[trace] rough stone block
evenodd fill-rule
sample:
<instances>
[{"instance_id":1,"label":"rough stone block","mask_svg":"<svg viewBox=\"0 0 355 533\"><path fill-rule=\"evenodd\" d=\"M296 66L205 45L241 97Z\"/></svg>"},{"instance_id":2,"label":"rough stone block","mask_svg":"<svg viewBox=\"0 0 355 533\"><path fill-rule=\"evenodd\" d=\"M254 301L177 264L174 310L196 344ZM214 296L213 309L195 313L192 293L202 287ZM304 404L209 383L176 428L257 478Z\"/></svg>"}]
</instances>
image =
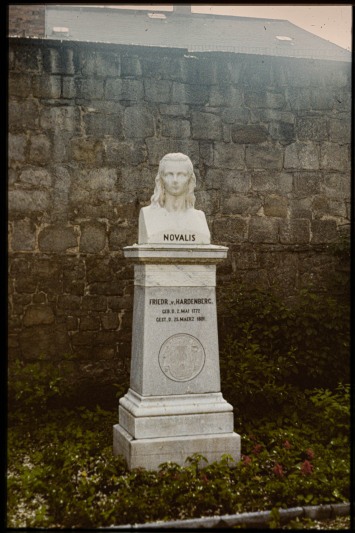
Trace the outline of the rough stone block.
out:
<instances>
[{"instance_id":1,"label":"rough stone block","mask_svg":"<svg viewBox=\"0 0 355 533\"><path fill-rule=\"evenodd\" d=\"M262 206L262 201L259 197L249 196L244 195L237 193L239 194L232 194L227 197L224 197L222 201L222 212L225 214L232 214L244 216L251 215L256 215Z\"/></svg>"},{"instance_id":2,"label":"rough stone block","mask_svg":"<svg viewBox=\"0 0 355 533\"><path fill-rule=\"evenodd\" d=\"M194 56L189 58L184 62L184 66L186 70L185 78L188 82L192 84L209 85L213 84L218 83L218 79L216 65L213 61L207 57L200 57Z\"/></svg>"},{"instance_id":3,"label":"rough stone block","mask_svg":"<svg viewBox=\"0 0 355 533\"><path fill-rule=\"evenodd\" d=\"M36 227L33 221L27 219L14 220L13 225L13 230L11 238L11 245L12 251L31 251L35 249L36 241Z\"/></svg>"},{"instance_id":4,"label":"rough stone block","mask_svg":"<svg viewBox=\"0 0 355 533\"><path fill-rule=\"evenodd\" d=\"M113 51L110 51L106 49L101 49L100 51L94 50L87 50L84 52L79 52L79 57L80 71L82 75L90 77L93 76L95 77L120 76L120 58L118 54Z\"/></svg>"},{"instance_id":5,"label":"rough stone block","mask_svg":"<svg viewBox=\"0 0 355 533\"><path fill-rule=\"evenodd\" d=\"M283 163L283 151L279 147L271 145L270 146L260 145L246 145L245 152L246 164L249 169L262 169L260 170L269 169L274 169L281 170Z\"/></svg>"},{"instance_id":6,"label":"rough stone block","mask_svg":"<svg viewBox=\"0 0 355 533\"><path fill-rule=\"evenodd\" d=\"M296 194L300 196L310 196L319 193L321 189L322 177L321 173L310 172L306 173L302 172L297 172L294 176L294 189Z\"/></svg>"},{"instance_id":7,"label":"rough stone block","mask_svg":"<svg viewBox=\"0 0 355 533\"><path fill-rule=\"evenodd\" d=\"M71 337L71 341L74 348L75 350L77 347L84 346L91 346L95 345L96 335L97 337L97 332L95 331L81 331L77 332L74 332Z\"/></svg>"},{"instance_id":8,"label":"rough stone block","mask_svg":"<svg viewBox=\"0 0 355 533\"><path fill-rule=\"evenodd\" d=\"M190 129L190 125L189 121L180 119L169 118L165 118L162 122L162 135L165 137L177 138L178 139L189 138L191 134Z\"/></svg>"},{"instance_id":9,"label":"rough stone block","mask_svg":"<svg viewBox=\"0 0 355 533\"><path fill-rule=\"evenodd\" d=\"M44 188L50 188L52 185L52 176L46 169L38 168L27 168L21 172L19 177L19 181L23 184L31 187Z\"/></svg>"},{"instance_id":10,"label":"rough stone block","mask_svg":"<svg viewBox=\"0 0 355 533\"><path fill-rule=\"evenodd\" d=\"M242 218L233 217L225 217L221 218L215 218L213 225L212 237L215 242L221 243L226 242L234 243L239 242L243 242L247 240L247 221Z\"/></svg>"},{"instance_id":11,"label":"rough stone block","mask_svg":"<svg viewBox=\"0 0 355 533\"><path fill-rule=\"evenodd\" d=\"M201 141L199 142L200 164L200 174L202 178L201 170L202 172L203 170L203 165L212 166L213 164L213 143L208 141Z\"/></svg>"},{"instance_id":12,"label":"rough stone block","mask_svg":"<svg viewBox=\"0 0 355 533\"><path fill-rule=\"evenodd\" d=\"M105 98L109 100L116 100L139 101L143 100L144 96L143 83L141 80L121 79L107 79L106 83L105 94Z\"/></svg>"},{"instance_id":13,"label":"rough stone block","mask_svg":"<svg viewBox=\"0 0 355 533\"><path fill-rule=\"evenodd\" d=\"M75 78L67 76L63 76L62 81L62 95L63 99L67 99L69 101L74 98L76 97L76 89Z\"/></svg>"},{"instance_id":14,"label":"rough stone block","mask_svg":"<svg viewBox=\"0 0 355 533\"><path fill-rule=\"evenodd\" d=\"M69 151L71 159L75 161L80 161L84 162L89 165L94 164L99 164L102 162L103 154L103 148L102 141L90 136L79 136L71 139L70 147Z\"/></svg>"},{"instance_id":15,"label":"rough stone block","mask_svg":"<svg viewBox=\"0 0 355 533\"><path fill-rule=\"evenodd\" d=\"M155 134L154 120L153 116L149 109L145 107L141 106L132 106L125 109L123 123L124 133L126 137L131 138L142 138L151 137Z\"/></svg>"},{"instance_id":16,"label":"rough stone block","mask_svg":"<svg viewBox=\"0 0 355 533\"><path fill-rule=\"evenodd\" d=\"M346 113L346 115L339 118L329 118L329 139L339 144L344 143L349 143L351 139L351 122L349 117Z\"/></svg>"},{"instance_id":17,"label":"rough stone block","mask_svg":"<svg viewBox=\"0 0 355 533\"><path fill-rule=\"evenodd\" d=\"M194 166L199 164L199 145L198 141L192 140L157 139L156 138L148 139L146 141L148 152L149 163L153 165L158 165L163 156L170 152L180 152L188 154Z\"/></svg>"},{"instance_id":18,"label":"rough stone block","mask_svg":"<svg viewBox=\"0 0 355 533\"><path fill-rule=\"evenodd\" d=\"M99 138L108 135L112 136L116 138L123 138L123 134L121 117L116 116L112 115L107 115L103 113L92 112L84 115L83 122L85 129L86 134L90 136L91 135Z\"/></svg>"},{"instance_id":19,"label":"rough stone block","mask_svg":"<svg viewBox=\"0 0 355 533\"><path fill-rule=\"evenodd\" d=\"M159 110L162 115L166 115L178 117L180 116L187 117L189 114L189 106L185 104L162 104L159 106Z\"/></svg>"},{"instance_id":20,"label":"rough stone block","mask_svg":"<svg viewBox=\"0 0 355 533\"><path fill-rule=\"evenodd\" d=\"M16 189L8 192L8 204L10 213L20 212L26 214L47 211L50 205L50 195L47 191L31 190Z\"/></svg>"},{"instance_id":21,"label":"rough stone block","mask_svg":"<svg viewBox=\"0 0 355 533\"><path fill-rule=\"evenodd\" d=\"M41 71L42 59L41 49L37 47L30 47L16 46L15 44L14 51L15 68L17 71L26 72L37 73Z\"/></svg>"},{"instance_id":22,"label":"rough stone block","mask_svg":"<svg viewBox=\"0 0 355 533\"><path fill-rule=\"evenodd\" d=\"M334 220L313 220L311 223L311 244L321 244L325 243L334 242L338 238L337 225Z\"/></svg>"},{"instance_id":23,"label":"rough stone block","mask_svg":"<svg viewBox=\"0 0 355 533\"><path fill-rule=\"evenodd\" d=\"M45 252L62 253L66 251L71 248L77 247L77 236L75 231L73 227L52 226L48 226L39 233L38 240L39 249Z\"/></svg>"},{"instance_id":24,"label":"rough stone block","mask_svg":"<svg viewBox=\"0 0 355 533\"><path fill-rule=\"evenodd\" d=\"M66 323L67 329L69 332L73 331L77 331L79 327L79 321L77 317L69 316L68 316L66 320Z\"/></svg>"},{"instance_id":25,"label":"rough stone block","mask_svg":"<svg viewBox=\"0 0 355 533\"><path fill-rule=\"evenodd\" d=\"M78 108L71 106L63 106L59 107L43 108L40 117L40 124L41 128L60 132L64 131L71 132L75 132L79 133L80 129L80 116Z\"/></svg>"},{"instance_id":26,"label":"rough stone block","mask_svg":"<svg viewBox=\"0 0 355 533\"><path fill-rule=\"evenodd\" d=\"M223 195L228 195L231 193L245 193L249 191L251 186L250 177L247 173L239 171L214 171L212 170L207 173L208 180L212 174L213 180L213 186L215 186L219 183Z\"/></svg>"},{"instance_id":27,"label":"rough stone block","mask_svg":"<svg viewBox=\"0 0 355 533\"><path fill-rule=\"evenodd\" d=\"M251 242L260 243L278 243L278 234L279 224L277 219L274 219L262 217L251 217L249 223L249 236L248 240Z\"/></svg>"},{"instance_id":28,"label":"rough stone block","mask_svg":"<svg viewBox=\"0 0 355 533\"><path fill-rule=\"evenodd\" d=\"M347 203L343 201L334 200L330 199L329 201L329 205L328 209L329 215L345 219L348 218L347 205Z\"/></svg>"},{"instance_id":29,"label":"rough stone block","mask_svg":"<svg viewBox=\"0 0 355 533\"><path fill-rule=\"evenodd\" d=\"M81 187L86 190L92 195L93 190L97 195L101 191L110 191L115 188L117 180L117 171L114 169L104 167L99 169L94 169L87 171L81 171L76 174L73 177L76 185Z\"/></svg>"},{"instance_id":30,"label":"rough stone block","mask_svg":"<svg viewBox=\"0 0 355 533\"><path fill-rule=\"evenodd\" d=\"M171 103L192 104L196 104L203 105L207 103L209 97L208 90L208 86L202 86L195 84L186 84L177 82L173 82L172 88Z\"/></svg>"},{"instance_id":31,"label":"rough stone block","mask_svg":"<svg viewBox=\"0 0 355 533\"><path fill-rule=\"evenodd\" d=\"M31 80L30 76L26 77L21 73L11 73L10 71L8 79L8 90L10 97L14 96L27 98L31 93Z\"/></svg>"},{"instance_id":32,"label":"rough stone block","mask_svg":"<svg viewBox=\"0 0 355 533\"><path fill-rule=\"evenodd\" d=\"M244 147L233 143L223 144L224 143L214 142L214 164L216 167L220 167L224 169L244 169L245 164L244 161Z\"/></svg>"},{"instance_id":33,"label":"rough stone block","mask_svg":"<svg viewBox=\"0 0 355 533\"><path fill-rule=\"evenodd\" d=\"M351 180L349 174L343 174L330 172L326 172L324 176L324 183L323 185L326 196L333 198L344 198L349 199L351 194Z\"/></svg>"},{"instance_id":34,"label":"rough stone block","mask_svg":"<svg viewBox=\"0 0 355 533\"><path fill-rule=\"evenodd\" d=\"M142 75L142 70L141 63L139 57L131 56L122 56L121 59L121 76L124 77L138 77Z\"/></svg>"},{"instance_id":35,"label":"rough stone block","mask_svg":"<svg viewBox=\"0 0 355 533\"><path fill-rule=\"evenodd\" d=\"M89 100L102 99L104 96L104 85L103 80L99 79L91 78L75 78L75 84L76 98L84 99Z\"/></svg>"},{"instance_id":36,"label":"rough stone block","mask_svg":"<svg viewBox=\"0 0 355 533\"><path fill-rule=\"evenodd\" d=\"M122 250L122 247L129 245L132 241L137 243L138 227L136 221L133 225L125 226L120 224L111 226L109 231L108 242L109 250L111 251Z\"/></svg>"},{"instance_id":37,"label":"rough stone block","mask_svg":"<svg viewBox=\"0 0 355 533\"><path fill-rule=\"evenodd\" d=\"M116 313L109 312L101 316L101 323L104 330L115 330L119 327L119 323L118 314Z\"/></svg>"},{"instance_id":38,"label":"rough stone block","mask_svg":"<svg viewBox=\"0 0 355 533\"><path fill-rule=\"evenodd\" d=\"M291 86L286 89L286 98L290 106L291 110L296 111L300 111L312 109L312 104L311 89L307 87L299 87Z\"/></svg>"},{"instance_id":39,"label":"rough stone block","mask_svg":"<svg viewBox=\"0 0 355 533\"><path fill-rule=\"evenodd\" d=\"M280 109L284 108L285 104L285 98L284 94L276 92L272 92L262 90L258 91L247 91L245 94L245 102L246 106L252 109L255 108Z\"/></svg>"},{"instance_id":40,"label":"rough stone block","mask_svg":"<svg viewBox=\"0 0 355 533\"><path fill-rule=\"evenodd\" d=\"M128 142L120 142L112 138L104 138L103 143L106 163L117 166L117 168L122 165L138 165L146 161L146 150L144 142L140 140L136 140Z\"/></svg>"},{"instance_id":41,"label":"rough stone block","mask_svg":"<svg viewBox=\"0 0 355 533\"><path fill-rule=\"evenodd\" d=\"M10 161L18 161L22 162L25 161L25 152L27 144L27 139L25 135L19 134L18 135L10 133L8 137L8 156Z\"/></svg>"},{"instance_id":42,"label":"rough stone block","mask_svg":"<svg viewBox=\"0 0 355 533\"><path fill-rule=\"evenodd\" d=\"M318 116L313 116L311 117L300 117L296 119L295 130L299 141L321 141L328 140L328 120L326 117Z\"/></svg>"},{"instance_id":43,"label":"rough stone block","mask_svg":"<svg viewBox=\"0 0 355 533\"><path fill-rule=\"evenodd\" d=\"M287 193L292 191L293 185L293 175L290 173L271 173L263 171L251 172L251 181L252 189L255 191L265 192L264 191L280 193Z\"/></svg>"},{"instance_id":44,"label":"rough stone block","mask_svg":"<svg viewBox=\"0 0 355 533\"><path fill-rule=\"evenodd\" d=\"M32 302L35 304L42 304L46 303L46 294L43 292L37 292L39 293L35 293L32 298Z\"/></svg>"},{"instance_id":45,"label":"rough stone block","mask_svg":"<svg viewBox=\"0 0 355 533\"><path fill-rule=\"evenodd\" d=\"M50 75L43 75L39 76L34 76L32 83L33 91L33 96L37 98L50 98L57 99L61 97L61 80L60 76Z\"/></svg>"},{"instance_id":46,"label":"rough stone block","mask_svg":"<svg viewBox=\"0 0 355 533\"><path fill-rule=\"evenodd\" d=\"M91 313L91 315L80 318L80 323L79 327L80 331L98 331L100 328L100 319L98 315L92 315Z\"/></svg>"},{"instance_id":47,"label":"rough stone block","mask_svg":"<svg viewBox=\"0 0 355 533\"><path fill-rule=\"evenodd\" d=\"M219 85L217 86L212 86L210 90L209 103L210 106L222 106L235 107L237 108L243 104L243 95L241 90L236 88L232 85Z\"/></svg>"},{"instance_id":48,"label":"rough stone block","mask_svg":"<svg viewBox=\"0 0 355 533\"><path fill-rule=\"evenodd\" d=\"M96 253L100 252L105 248L106 240L106 228L103 224L97 223L84 223L81 227L81 233L79 247L79 251L83 253Z\"/></svg>"},{"instance_id":49,"label":"rough stone block","mask_svg":"<svg viewBox=\"0 0 355 533\"><path fill-rule=\"evenodd\" d=\"M313 198L311 206L313 214L313 218L317 218L320 219L325 215L329 214L329 199L326 197L321 195L317 195Z\"/></svg>"},{"instance_id":50,"label":"rough stone block","mask_svg":"<svg viewBox=\"0 0 355 533\"><path fill-rule=\"evenodd\" d=\"M82 300L82 310L85 311L105 311L107 308L107 299L105 296L99 295L85 295Z\"/></svg>"},{"instance_id":51,"label":"rough stone block","mask_svg":"<svg viewBox=\"0 0 355 533\"><path fill-rule=\"evenodd\" d=\"M65 312L70 311L76 311L80 310L81 306L81 297L76 295L64 294L60 294L58 297L58 310L61 310Z\"/></svg>"},{"instance_id":52,"label":"rough stone block","mask_svg":"<svg viewBox=\"0 0 355 533\"><path fill-rule=\"evenodd\" d=\"M52 148L50 140L46 135L41 134L39 135L35 135L30 138L30 147L29 160L33 163L41 164L45 164L49 162L51 158L51 152Z\"/></svg>"},{"instance_id":53,"label":"rough stone block","mask_svg":"<svg viewBox=\"0 0 355 533\"><path fill-rule=\"evenodd\" d=\"M311 142L306 143L304 142L297 142L290 145L285 148L285 158L284 167L285 169L308 170L319 170L319 154L318 147L315 143Z\"/></svg>"},{"instance_id":54,"label":"rough stone block","mask_svg":"<svg viewBox=\"0 0 355 533\"><path fill-rule=\"evenodd\" d=\"M228 108L220 110L223 123L230 124L238 123L239 125L246 124L250 121L250 110L241 105L236 108Z\"/></svg>"},{"instance_id":55,"label":"rough stone block","mask_svg":"<svg viewBox=\"0 0 355 533\"><path fill-rule=\"evenodd\" d=\"M348 145L343 145L330 142L328 143L323 143L321 146L321 168L327 170L336 170L342 172L350 170L350 153Z\"/></svg>"},{"instance_id":56,"label":"rough stone block","mask_svg":"<svg viewBox=\"0 0 355 533\"><path fill-rule=\"evenodd\" d=\"M293 123L280 121L278 122L270 122L268 129L271 139L279 141L281 145L286 145L290 144L294 142L296 137L294 125Z\"/></svg>"},{"instance_id":57,"label":"rough stone block","mask_svg":"<svg viewBox=\"0 0 355 533\"><path fill-rule=\"evenodd\" d=\"M60 359L65 354L71 353L71 349L69 341L68 333L64 330L63 325L43 324L38 324L27 328L23 328L19 335L22 358L30 360L37 360L39 355L40 354L53 361Z\"/></svg>"},{"instance_id":58,"label":"rough stone block","mask_svg":"<svg viewBox=\"0 0 355 533\"><path fill-rule=\"evenodd\" d=\"M215 115L209 113L193 112L192 115L192 136L194 139L221 140L222 138L222 123L221 118Z\"/></svg>"},{"instance_id":59,"label":"rough stone block","mask_svg":"<svg viewBox=\"0 0 355 533\"><path fill-rule=\"evenodd\" d=\"M280 221L280 227L279 225L280 235L280 242L283 244L308 244L310 241L310 221L302 219L295 219L291 220L285 221Z\"/></svg>"},{"instance_id":60,"label":"rough stone block","mask_svg":"<svg viewBox=\"0 0 355 533\"><path fill-rule=\"evenodd\" d=\"M219 210L220 199L220 195L219 191L195 191L196 203L196 208L202 210L208 216L216 215ZM209 220L206 221L209 223Z\"/></svg>"},{"instance_id":61,"label":"rough stone block","mask_svg":"<svg viewBox=\"0 0 355 533\"><path fill-rule=\"evenodd\" d=\"M19 101L10 100L8 109L9 127L9 132L24 132L26 129L33 130L38 128L39 120L39 115L38 106L37 102L33 100Z\"/></svg>"},{"instance_id":62,"label":"rough stone block","mask_svg":"<svg viewBox=\"0 0 355 533\"><path fill-rule=\"evenodd\" d=\"M268 133L267 129L263 126L255 125L233 125L231 129L231 134L233 142L240 144L256 144L264 142L268 139Z\"/></svg>"},{"instance_id":63,"label":"rough stone block","mask_svg":"<svg viewBox=\"0 0 355 533\"><path fill-rule=\"evenodd\" d=\"M43 56L43 68L45 72L52 74L74 74L75 72L74 53L73 49L65 47L60 49L44 47L42 52Z\"/></svg>"},{"instance_id":64,"label":"rough stone block","mask_svg":"<svg viewBox=\"0 0 355 533\"><path fill-rule=\"evenodd\" d=\"M335 96L333 90L333 88L329 87L319 87L311 89L311 109L316 110L320 110L322 111L332 109L334 104Z\"/></svg>"},{"instance_id":65,"label":"rough stone block","mask_svg":"<svg viewBox=\"0 0 355 533\"><path fill-rule=\"evenodd\" d=\"M337 90L337 95L333 103L334 105L334 110L340 112L350 113L351 111L352 99L352 94L348 87L347 89L341 89Z\"/></svg>"},{"instance_id":66,"label":"rough stone block","mask_svg":"<svg viewBox=\"0 0 355 533\"><path fill-rule=\"evenodd\" d=\"M149 102L164 103L168 103L170 100L170 96L171 92L172 82L167 80L158 80L150 78L146 78L144 81L144 88L145 100Z\"/></svg>"},{"instance_id":67,"label":"rough stone block","mask_svg":"<svg viewBox=\"0 0 355 533\"><path fill-rule=\"evenodd\" d=\"M264 215L266 216L286 218L288 213L288 201L287 197L276 195L270 195L265 197L264 204Z\"/></svg>"},{"instance_id":68,"label":"rough stone block","mask_svg":"<svg viewBox=\"0 0 355 533\"><path fill-rule=\"evenodd\" d=\"M47 305L31 305L27 308L24 316L23 323L25 327L43 324L50 324L54 323L55 319L53 311L51 307Z\"/></svg>"}]
</instances>

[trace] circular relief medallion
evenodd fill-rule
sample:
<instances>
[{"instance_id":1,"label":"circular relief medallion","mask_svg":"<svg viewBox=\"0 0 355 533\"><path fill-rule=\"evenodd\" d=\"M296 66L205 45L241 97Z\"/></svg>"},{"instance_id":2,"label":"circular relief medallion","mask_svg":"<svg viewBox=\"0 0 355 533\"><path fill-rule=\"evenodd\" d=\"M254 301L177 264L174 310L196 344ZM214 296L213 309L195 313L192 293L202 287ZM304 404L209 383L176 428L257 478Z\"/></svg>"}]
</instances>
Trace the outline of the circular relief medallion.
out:
<instances>
[{"instance_id":1,"label":"circular relief medallion","mask_svg":"<svg viewBox=\"0 0 355 533\"><path fill-rule=\"evenodd\" d=\"M205 354L203 346L198 339L188 334L177 334L168 338L161 346L159 354L159 363L162 371L168 378L174 381L188 381L194 379L201 371L205 362Z\"/></svg>"}]
</instances>

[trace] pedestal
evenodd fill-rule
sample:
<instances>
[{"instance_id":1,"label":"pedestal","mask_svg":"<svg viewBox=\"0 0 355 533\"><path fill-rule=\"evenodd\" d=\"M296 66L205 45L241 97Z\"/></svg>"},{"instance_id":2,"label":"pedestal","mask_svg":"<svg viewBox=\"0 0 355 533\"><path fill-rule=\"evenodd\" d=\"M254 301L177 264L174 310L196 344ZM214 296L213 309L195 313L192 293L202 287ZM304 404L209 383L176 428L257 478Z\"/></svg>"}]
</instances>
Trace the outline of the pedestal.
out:
<instances>
[{"instance_id":1,"label":"pedestal","mask_svg":"<svg viewBox=\"0 0 355 533\"><path fill-rule=\"evenodd\" d=\"M130 389L119 402L119 424L114 426L114 453L125 457L129 468L142 467L152 470L157 470L162 462L171 461L184 466L187 457L194 453L202 453L209 462L220 460L223 454L230 454L236 463L240 458L240 436L233 432L233 407L224 400L220 388L220 378L215 287L216 283L216 264L227 256L227 247L208 245L137 245L124 248L124 255L134 262L134 301Z\"/></svg>"}]
</instances>

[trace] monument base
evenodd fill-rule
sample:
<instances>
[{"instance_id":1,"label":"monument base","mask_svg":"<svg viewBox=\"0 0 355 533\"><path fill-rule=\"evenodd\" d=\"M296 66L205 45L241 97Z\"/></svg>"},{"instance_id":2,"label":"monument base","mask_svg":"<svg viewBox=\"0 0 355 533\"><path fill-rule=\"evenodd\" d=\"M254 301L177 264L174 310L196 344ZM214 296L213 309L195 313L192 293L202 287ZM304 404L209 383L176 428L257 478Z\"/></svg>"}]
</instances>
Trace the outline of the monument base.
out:
<instances>
[{"instance_id":1,"label":"monument base","mask_svg":"<svg viewBox=\"0 0 355 533\"><path fill-rule=\"evenodd\" d=\"M117 423L114 427L113 451L115 455L123 455L127 463L129 470L135 468L142 467L148 470L158 470L160 465L165 462L174 462L182 466L189 466L185 459L195 453L201 454L210 462L219 461L223 455L228 454L235 458L235 463L240 457L240 436L236 433L201 435L193 435L177 437L163 437L155 438L135 439Z\"/></svg>"},{"instance_id":2,"label":"monument base","mask_svg":"<svg viewBox=\"0 0 355 533\"><path fill-rule=\"evenodd\" d=\"M169 461L175 462L182 466L186 465L186 458L195 453L201 453L209 462L218 461L225 454L231 455L235 463L240 460L240 436L233 432L233 407L225 401L221 393L192 394L144 397L130 388L126 395L120 399L119 414L119 424L114 426L114 438L113 449L115 455L123 455L129 468L143 467L149 470L157 470L160 464Z\"/></svg>"}]
</instances>

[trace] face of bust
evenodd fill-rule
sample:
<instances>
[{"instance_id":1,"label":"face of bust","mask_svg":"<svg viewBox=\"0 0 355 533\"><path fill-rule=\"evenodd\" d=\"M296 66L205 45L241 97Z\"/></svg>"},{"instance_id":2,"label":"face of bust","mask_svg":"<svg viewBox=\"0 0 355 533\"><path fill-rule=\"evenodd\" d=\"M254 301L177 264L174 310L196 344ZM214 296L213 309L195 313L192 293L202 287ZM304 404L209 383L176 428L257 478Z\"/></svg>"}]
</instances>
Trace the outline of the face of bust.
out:
<instances>
[{"instance_id":1,"label":"face of bust","mask_svg":"<svg viewBox=\"0 0 355 533\"><path fill-rule=\"evenodd\" d=\"M190 180L189 169L188 163L185 161L167 161L164 166L164 170L162 173L162 179L166 193L172 196L178 197L187 194Z\"/></svg>"}]
</instances>

